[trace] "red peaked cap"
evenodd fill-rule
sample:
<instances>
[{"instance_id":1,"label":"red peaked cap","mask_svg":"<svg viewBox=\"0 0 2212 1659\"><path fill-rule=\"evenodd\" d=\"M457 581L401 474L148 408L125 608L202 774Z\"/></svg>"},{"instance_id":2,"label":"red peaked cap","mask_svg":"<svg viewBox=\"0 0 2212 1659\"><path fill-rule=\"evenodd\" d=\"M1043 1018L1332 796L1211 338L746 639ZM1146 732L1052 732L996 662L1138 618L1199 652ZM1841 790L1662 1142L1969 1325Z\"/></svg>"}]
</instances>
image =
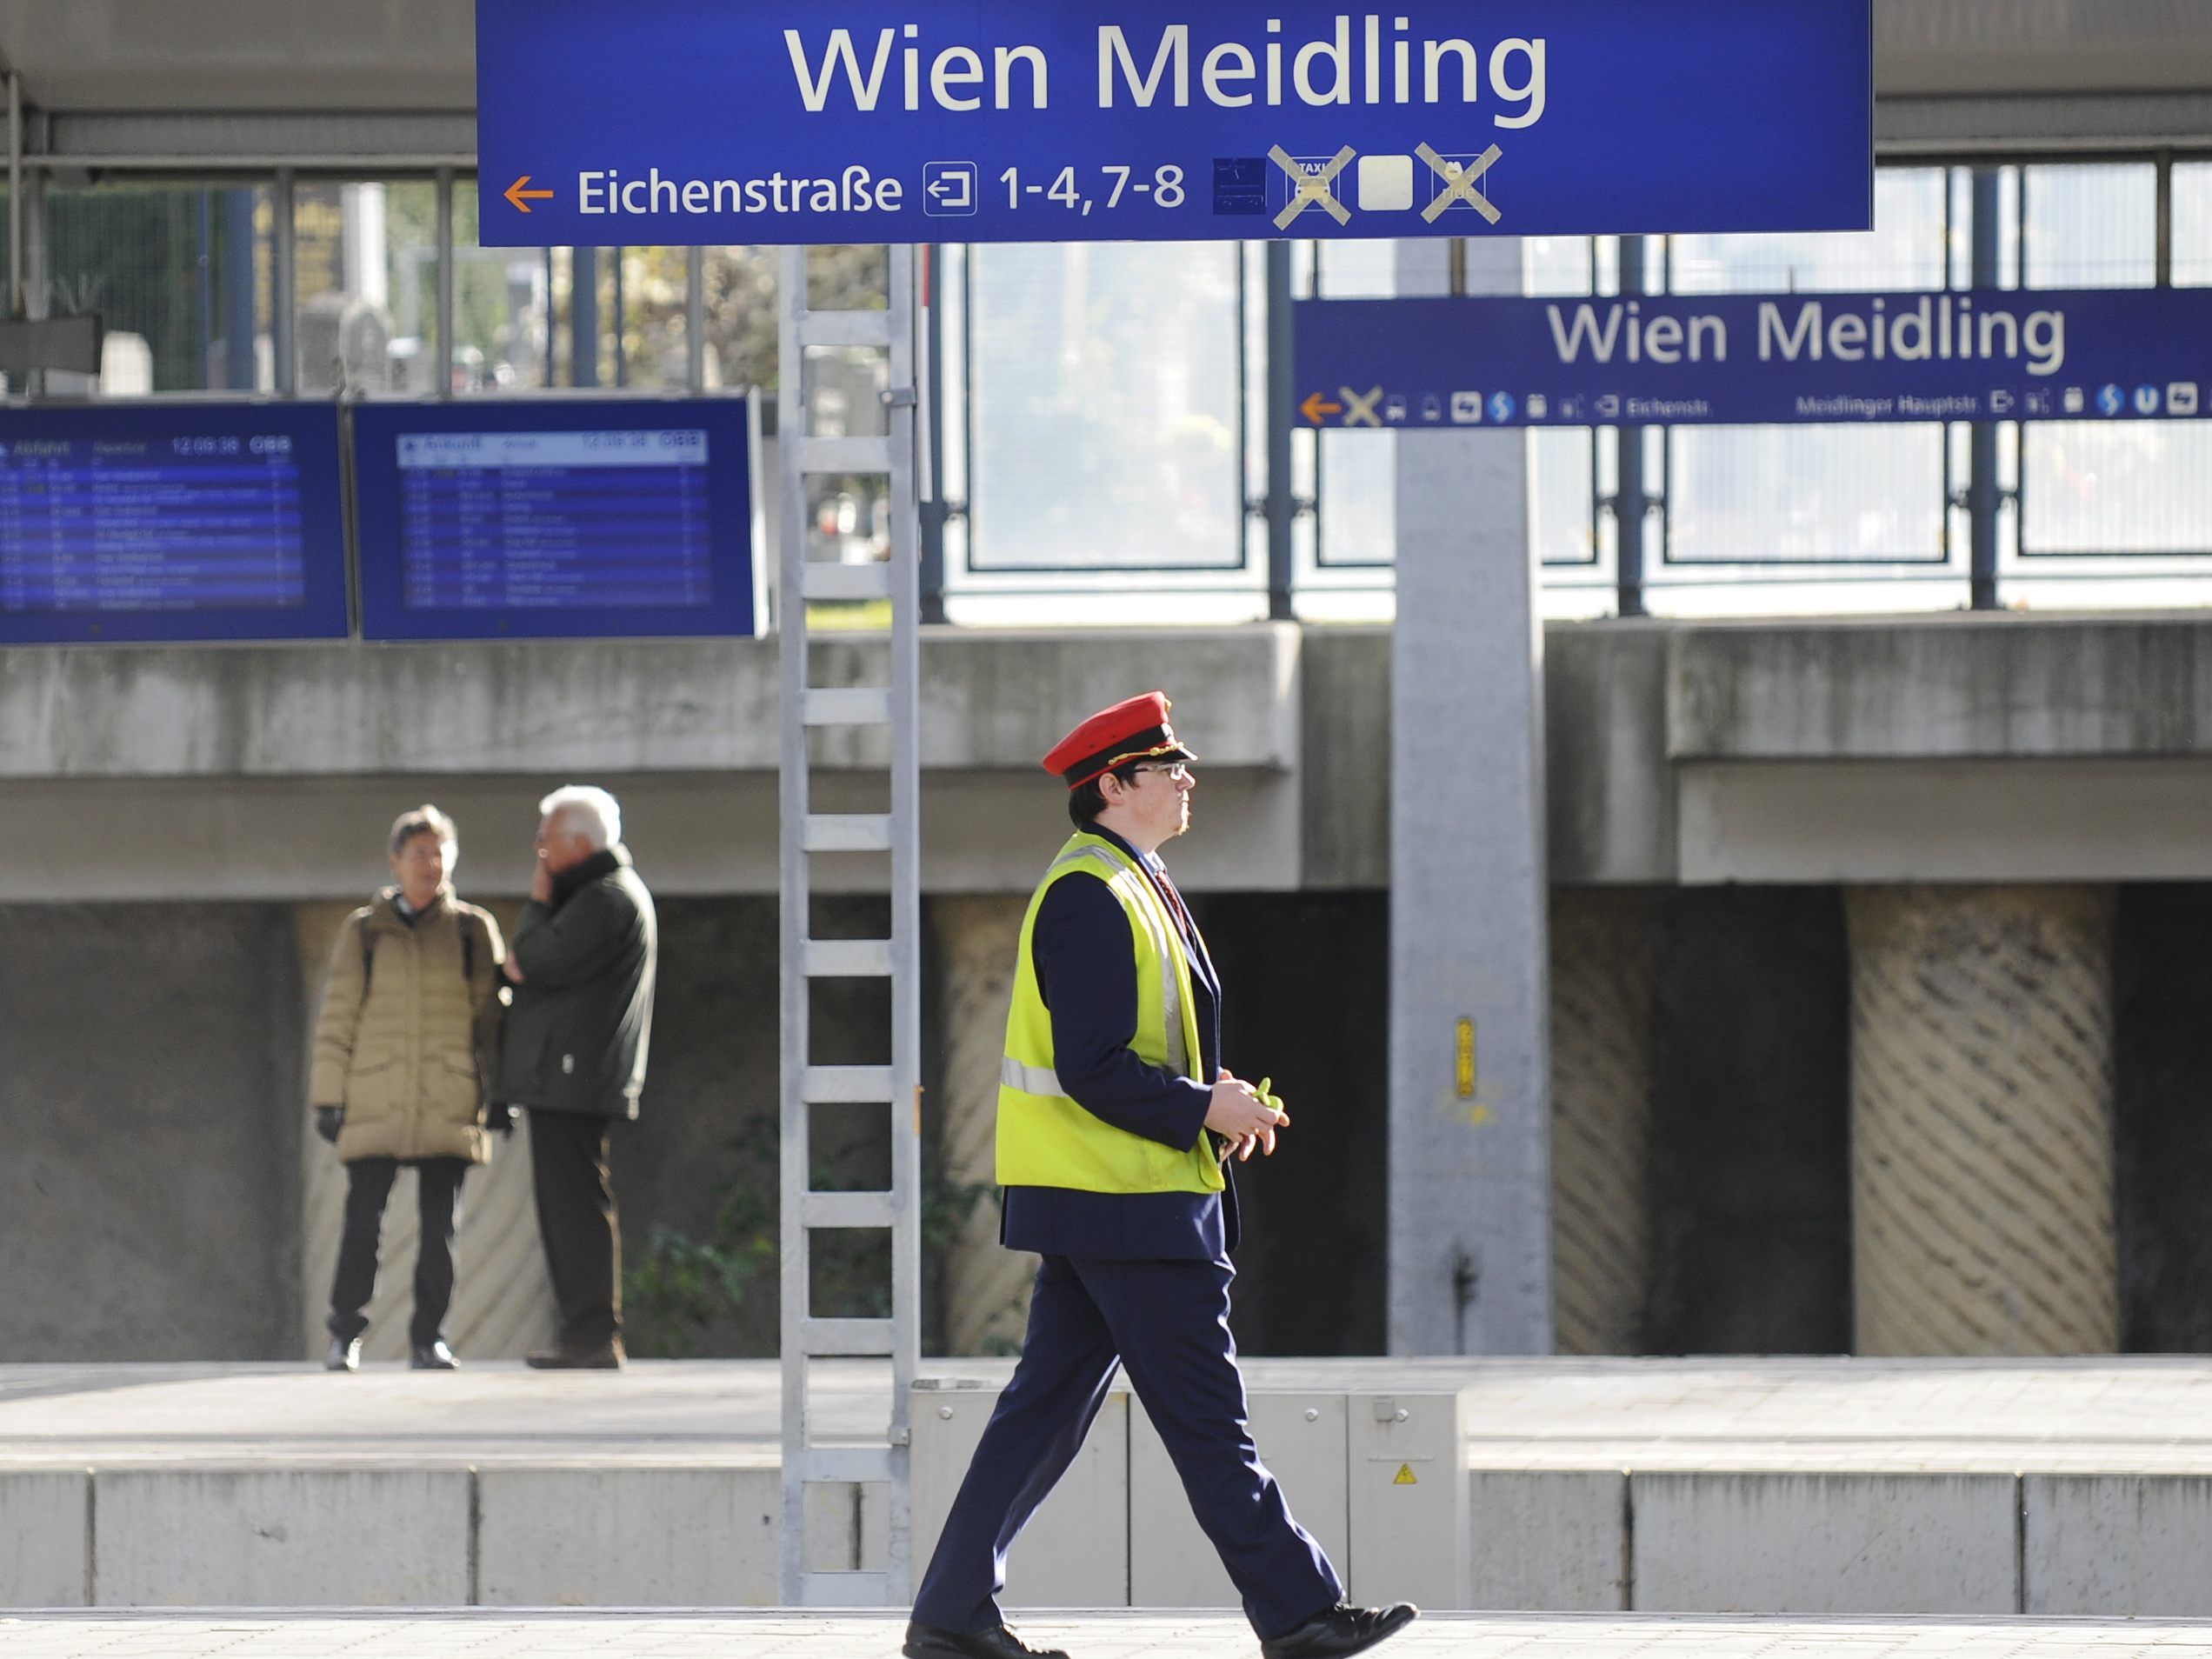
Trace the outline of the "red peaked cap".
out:
<instances>
[{"instance_id":1,"label":"red peaked cap","mask_svg":"<svg viewBox=\"0 0 2212 1659\"><path fill-rule=\"evenodd\" d=\"M1170 703L1164 693L1155 690L1128 699L1091 716L1060 741L1042 761L1044 770L1062 777L1071 790L1126 763L1142 759L1196 760L1196 754L1178 741L1168 719Z\"/></svg>"}]
</instances>

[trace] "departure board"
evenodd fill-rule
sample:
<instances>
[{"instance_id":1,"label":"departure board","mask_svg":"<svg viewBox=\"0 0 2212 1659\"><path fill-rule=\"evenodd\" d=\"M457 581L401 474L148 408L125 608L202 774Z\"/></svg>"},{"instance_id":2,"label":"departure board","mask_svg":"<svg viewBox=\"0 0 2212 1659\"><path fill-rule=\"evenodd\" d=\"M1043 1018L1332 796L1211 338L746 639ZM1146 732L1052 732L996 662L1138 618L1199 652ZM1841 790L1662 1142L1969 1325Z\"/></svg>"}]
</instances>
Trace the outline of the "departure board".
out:
<instances>
[{"instance_id":1,"label":"departure board","mask_svg":"<svg viewBox=\"0 0 2212 1659\"><path fill-rule=\"evenodd\" d=\"M330 405L151 403L0 407L0 638L16 642L341 636L346 630L343 517L337 476L336 411Z\"/></svg>"},{"instance_id":2,"label":"departure board","mask_svg":"<svg viewBox=\"0 0 2212 1659\"><path fill-rule=\"evenodd\" d=\"M376 638L752 633L755 612L750 413L742 400L610 398L361 405L354 412L360 511L364 634Z\"/></svg>"}]
</instances>

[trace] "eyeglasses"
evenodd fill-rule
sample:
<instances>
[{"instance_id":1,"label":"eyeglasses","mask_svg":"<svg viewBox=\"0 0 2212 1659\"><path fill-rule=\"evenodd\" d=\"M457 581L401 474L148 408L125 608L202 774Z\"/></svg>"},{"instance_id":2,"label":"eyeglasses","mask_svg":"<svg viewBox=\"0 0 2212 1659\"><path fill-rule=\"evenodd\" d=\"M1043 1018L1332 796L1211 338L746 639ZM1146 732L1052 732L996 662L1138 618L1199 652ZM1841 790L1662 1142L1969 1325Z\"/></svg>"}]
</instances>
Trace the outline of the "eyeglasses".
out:
<instances>
[{"instance_id":1,"label":"eyeglasses","mask_svg":"<svg viewBox=\"0 0 2212 1659\"><path fill-rule=\"evenodd\" d=\"M1189 781L1193 776L1187 763L1177 763L1170 765L1139 765L1130 769L1135 775L1154 774L1165 776L1173 783L1179 784Z\"/></svg>"}]
</instances>

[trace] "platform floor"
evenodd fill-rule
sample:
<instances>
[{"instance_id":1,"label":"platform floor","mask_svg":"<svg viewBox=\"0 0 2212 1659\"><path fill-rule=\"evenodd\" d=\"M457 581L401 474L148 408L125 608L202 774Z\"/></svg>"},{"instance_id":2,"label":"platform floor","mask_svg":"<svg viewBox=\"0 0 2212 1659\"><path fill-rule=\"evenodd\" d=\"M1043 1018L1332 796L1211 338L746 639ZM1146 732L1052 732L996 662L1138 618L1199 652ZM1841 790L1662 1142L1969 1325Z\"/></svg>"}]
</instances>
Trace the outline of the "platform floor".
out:
<instances>
[{"instance_id":1,"label":"platform floor","mask_svg":"<svg viewBox=\"0 0 2212 1659\"><path fill-rule=\"evenodd\" d=\"M1447 1383L1473 1388L1469 1464L1489 1469L1770 1469L2212 1473L2212 1360L2191 1357L2071 1361L1654 1360L1256 1360L1244 1368L1254 1389L1410 1390ZM616 1462L770 1469L779 1462L780 1376L775 1362L639 1362L623 1373L533 1373L514 1363L473 1366L450 1376L373 1367L350 1376L292 1365L0 1366L0 1467L279 1466L398 1462L419 1469ZM886 1425L888 1374L866 1361L819 1367L814 1403L823 1434L879 1443ZM1003 1380L1008 1362L925 1361L925 1373Z\"/></svg>"},{"instance_id":2,"label":"platform floor","mask_svg":"<svg viewBox=\"0 0 2212 1659\"><path fill-rule=\"evenodd\" d=\"M0 1614L0 1651L11 1659L562 1659L589 1654L599 1659L886 1659L897 1653L902 1619L856 1614L603 1613L280 1614L249 1612L189 1615ZM1627 1618L1449 1614L1427 1616L1376 1651L1389 1659L2115 1659L2132 1654L2172 1659L2212 1655L2212 1623L2173 1622ZM1066 1612L1027 1617L1015 1627L1029 1642L1061 1644L1076 1659L1247 1659L1258 1647L1242 1620L1223 1615Z\"/></svg>"}]
</instances>

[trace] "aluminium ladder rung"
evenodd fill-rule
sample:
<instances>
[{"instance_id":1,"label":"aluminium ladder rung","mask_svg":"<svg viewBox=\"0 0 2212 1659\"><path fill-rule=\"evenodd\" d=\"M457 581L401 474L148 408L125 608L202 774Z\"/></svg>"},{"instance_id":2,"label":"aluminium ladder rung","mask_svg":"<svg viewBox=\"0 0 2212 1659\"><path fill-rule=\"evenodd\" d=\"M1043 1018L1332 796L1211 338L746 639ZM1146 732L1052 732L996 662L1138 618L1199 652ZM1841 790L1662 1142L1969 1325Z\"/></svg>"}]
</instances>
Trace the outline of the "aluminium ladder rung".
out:
<instances>
[{"instance_id":1,"label":"aluminium ladder rung","mask_svg":"<svg viewBox=\"0 0 2212 1659\"><path fill-rule=\"evenodd\" d=\"M801 1095L808 1103L889 1103L894 1097L895 1087L892 1069L887 1066L809 1066L804 1069Z\"/></svg>"},{"instance_id":2,"label":"aluminium ladder rung","mask_svg":"<svg viewBox=\"0 0 2212 1659\"><path fill-rule=\"evenodd\" d=\"M790 439L796 469L803 475L845 474L889 474L892 470L892 452L889 439L883 436L800 436Z\"/></svg>"},{"instance_id":3,"label":"aluminium ladder rung","mask_svg":"<svg viewBox=\"0 0 2212 1659\"><path fill-rule=\"evenodd\" d=\"M893 971L891 941L880 939L809 939L804 943L804 972L810 977L862 977L889 976Z\"/></svg>"},{"instance_id":4,"label":"aluminium ladder rung","mask_svg":"<svg viewBox=\"0 0 2212 1659\"><path fill-rule=\"evenodd\" d=\"M892 1453L888 1446L809 1446L796 1454L801 1480L807 1484L870 1484L888 1482L893 1476Z\"/></svg>"},{"instance_id":5,"label":"aluminium ladder rung","mask_svg":"<svg viewBox=\"0 0 2212 1659\"><path fill-rule=\"evenodd\" d=\"M803 1196L801 1223L809 1228L843 1229L888 1228L896 1224L898 1210L896 1193L875 1189L843 1191L810 1191Z\"/></svg>"},{"instance_id":6,"label":"aluminium ladder rung","mask_svg":"<svg viewBox=\"0 0 2212 1659\"><path fill-rule=\"evenodd\" d=\"M889 814L807 814L801 844L808 853L856 853L889 852L892 846L892 821Z\"/></svg>"},{"instance_id":7,"label":"aluminium ladder rung","mask_svg":"<svg viewBox=\"0 0 2212 1659\"><path fill-rule=\"evenodd\" d=\"M890 343L890 313L887 310L807 311L797 318L798 342L803 348L859 348L888 349Z\"/></svg>"},{"instance_id":8,"label":"aluminium ladder rung","mask_svg":"<svg viewBox=\"0 0 2212 1659\"><path fill-rule=\"evenodd\" d=\"M889 1318L833 1318L814 1317L801 1320L801 1350L810 1357L889 1357L896 1352L896 1322Z\"/></svg>"},{"instance_id":9,"label":"aluminium ladder rung","mask_svg":"<svg viewBox=\"0 0 2212 1659\"><path fill-rule=\"evenodd\" d=\"M892 720L890 691L884 688L810 688L803 696L803 722L810 727L889 725Z\"/></svg>"},{"instance_id":10,"label":"aluminium ladder rung","mask_svg":"<svg viewBox=\"0 0 2212 1659\"><path fill-rule=\"evenodd\" d=\"M803 582L805 599L815 601L867 601L889 598L891 590L889 564L879 562L860 564L820 562L804 565Z\"/></svg>"},{"instance_id":11,"label":"aluminium ladder rung","mask_svg":"<svg viewBox=\"0 0 2212 1659\"><path fill-rule=\"evenodd\" d=\"M882 1608L892 1604L889 1575L880 1571L869 1572L806 1572L799 1575L799 1606L828 1609L855 1608Z\"/></svg>"}]
</instances>

